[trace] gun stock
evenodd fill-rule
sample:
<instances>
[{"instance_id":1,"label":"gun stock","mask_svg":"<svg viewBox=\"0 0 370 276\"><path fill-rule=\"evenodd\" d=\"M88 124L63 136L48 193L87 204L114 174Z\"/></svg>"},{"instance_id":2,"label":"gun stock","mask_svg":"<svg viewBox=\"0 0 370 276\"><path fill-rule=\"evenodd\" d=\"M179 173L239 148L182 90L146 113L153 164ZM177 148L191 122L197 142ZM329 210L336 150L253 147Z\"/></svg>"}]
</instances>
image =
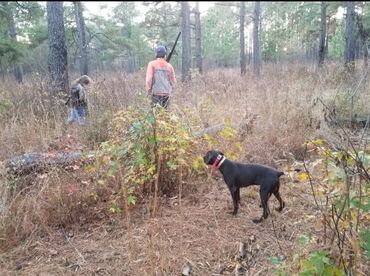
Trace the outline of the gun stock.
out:
<instances>
[{"instance_id":1,"label":"gun stock","mask_svg":"<svg viewBox=\"0 0 370 276\"><path fill-rule=\"evenodd\" d=\"M71 96L70 95L65 103L65 105L69 105L68 104L71 99Z\"/></svg>"},{"instance_id":2,"label":"gun stock","mask_svg":"<svg viewBox=\"0 0 370 276\"><path fill-rule=\"evenodd\" d=\"M177 44L179 38L181 34L181 30L178 34L174 44L171 50L166 59L167 62L170 62L170 60L174 51L175 48Z\"/></svg>"}]
</instances>

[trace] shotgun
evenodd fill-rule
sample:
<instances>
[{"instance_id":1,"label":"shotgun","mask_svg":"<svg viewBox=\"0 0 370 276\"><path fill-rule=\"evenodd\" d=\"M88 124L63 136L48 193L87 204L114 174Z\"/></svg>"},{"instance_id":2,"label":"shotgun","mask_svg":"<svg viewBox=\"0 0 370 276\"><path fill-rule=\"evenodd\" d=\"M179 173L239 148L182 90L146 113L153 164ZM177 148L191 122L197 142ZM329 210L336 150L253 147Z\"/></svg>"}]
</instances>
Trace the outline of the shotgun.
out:
<instances>
[{"instance_id":1,"label":"shotgun","mask_svg":"<svg viewBox=\"0 0 370 276\"><path fill-rule=\"evenodd\" d=\"M68 96L68 98L66 102L65 101L65 105L69 105L68 104L71 99L71 96Z\"/></svg>"},{"instance_id":2,"label":"shotgun","mask_svg":"<svg viewBox=\"0 0 370 276\"><path fill-rule=\"evenodd\" d=\"M166 59L167 63L168 61L169 63L171 58L177 43L179 38L181 34L181 30L178 34L174 44L171 50Z\"/></svg>"}]
</instances>

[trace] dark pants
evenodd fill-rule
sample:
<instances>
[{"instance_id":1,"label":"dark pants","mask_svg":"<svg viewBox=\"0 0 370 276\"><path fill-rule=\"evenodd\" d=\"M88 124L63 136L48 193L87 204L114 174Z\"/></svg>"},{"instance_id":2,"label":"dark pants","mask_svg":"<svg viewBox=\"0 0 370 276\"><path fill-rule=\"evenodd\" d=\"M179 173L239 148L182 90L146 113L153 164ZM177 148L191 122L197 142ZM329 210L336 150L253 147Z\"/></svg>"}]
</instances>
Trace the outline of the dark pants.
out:
<instances>
[{"instance_id":1,"label":"dark pants","mask_svg":"<svg viewBox=\"0 0 370 276\"><path fill-rule=\"evenodd\" d=\"M163 107L167 109L169 105L169 96L165 96L153 95L152 98L152 107L153 107L157 104L158 104Z\"/></svg>"}]
</instances>

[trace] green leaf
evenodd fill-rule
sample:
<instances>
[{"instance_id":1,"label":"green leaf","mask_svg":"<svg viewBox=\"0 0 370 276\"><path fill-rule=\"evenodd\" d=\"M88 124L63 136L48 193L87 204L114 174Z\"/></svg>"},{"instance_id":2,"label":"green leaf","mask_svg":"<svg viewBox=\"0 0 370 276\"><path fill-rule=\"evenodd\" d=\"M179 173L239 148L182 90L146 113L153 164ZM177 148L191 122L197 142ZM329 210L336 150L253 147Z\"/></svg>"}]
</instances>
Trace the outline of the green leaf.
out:
<instances>
[{"instance_id":1,"label":"green leaf","mask_svg":"<svg viewBox=\"0 0 370 276\"><path fill-rule=\"evenodd\" d=\"M177 165L175 161L173 160L169 160L168 162L167 160L167 165L170 170L175 170L177 167Z\"/></svg>"},{"instance_id":2,"label":"green leaf","mask_svg":"<svg viewBox=\"0 0 370 276\"><path fill-rule=\"evenodd\" d=\"M147 118L147 119L150 124L154 124L155 123L155 119L156 119L154 115L149 115Z\"/></svg>"},{"instance_id":3,"label":"green leaf","mask_svg":"<svg viewBox=\"0 0 370 276\"><path fill-rule=\"evenodd\" d=\"M119 156L121 157L125 156L128 152L129 151L125 148L121 148L119 151Z\"/></svg>"},{"instance_id":4,"label":"green leaf","mask_svg":"<svg viewBox=\"0 0 370 276\"><path fill-rule=\"evenodd\" d=\"M332 264L327 252L319 250L320 251L313 252L311 255L309 260L302 260L301 263L301 269L300 275L303 276L317 275L326 276L340 276L345 275L344 272Z\"/></svg>"},{"instance_id":5,"label":"green leaf","mask_svg":"<svg viewBox=\"0 0 370 276\"><path fill-rule=\"evenodd\" d=\"M323 251L319 251L321 250L314 252L311 256L310 260L316 267L316 269L319 274L323 273L325 266L325 265L330 264L330 259L327 257L328 253Z\"/></svg>"},{"instance_id":6,"label":"green leaf","mask_svg":"<svg viewBox=\"0 0 370 276\"><path fill-rule=\"evenodd\" d=\"M0 99L0 113L4 112L9 109L12 105L12 103L9 99L5 98L6 99Z\"/></svg>"},{"instance_id":7,"label":"green leaf","mask_svg":"<svg viewBox=\"0 0 370 276\"><path fill-rule=\"evenodd\" d=\"M128 198L128 204L131 205L129 204L134 205L136 204L136 200L137 200L136 196L132 195L129 195Z\"/></svg>"},{"instance_id":8,"label":"green leaf","mask_svg":"<svg viewBox=\"0 0 370 276\"><path fill-rule=\"evenodd\" d=\"M110 177L114 176L115 172L116 174L117 166L117 161L115 161L111 160L110 162L109 169L107 173L107 176Z\"/></svg>"},{"instance_id":9,"label":"green leaf","mask_svg":"<svg viewBox=\"0 0 370 276\"><path fill-rule=\"evenodd\" d=\"M114 206L112 206L109 210L113 213L121 213L122 211L122 209L121 208L114 204Z\"/></svg>"},{"instance_id":10,"label":"green leaf","mask_svg":"<svg viewBox=\"0 0 370 276\"><path fill-rule=\"evenodd\" d=\"M308 276L315 275L316 270L314 265L311 261L307 260L301 260L301 266L302 270L300 274L302 276Z\"/></svg>"},{"instance_id":11,"label":"green leaf","mask_svg":"<svg viewBox=\"0 0 370 276\"><path fill-rule=\"evenodd\" d=\"M301 246L305 246L310 242L311 238L310 236L305 235L301 235L298 239L298 241Z\"/></svg>"},{"instance_id":12,"label":"green leaf","mask_svg":"<svg viewBox=\"0 0 370 276\"><path fill-rule=\"evenodd\" d=\"M350 199L350 208L358 208L365 212L368 212L370 209L370 198L368 197L364 197L362 202L360 204L360 202L359 198L355 197L354 197Z\"/></svg>"},{"instance_id":13,"label":"green leaf","mask_svg":"<svg viewBox=\"0 0 370 276\"><path fill-rule=\"evenodd\" d=\"M362 204L361 208L364 212L368 212L370 209L370 199L369 196L367 199L367 203Z\"/></svg>"},{"instance_id":14,"label":"green leaf","mask_svg":"<svg viewBox=\"0 0 370 276\"><path fill-rule=\"evenodd\" d=\"M363 249L368 260L369 258L370 260L370 230L366 230L360 233L360 236L361 246Z\"/></svg>"},{"instance_id":15,"label":"green leaf","mask_svg":"<svg viewBox=\"0 0 370 276\"><path fill-rule=\"evenodd\" d=\"M343 276L346 274L343 271L336 267L332 265L331 266L327 266L322 274L322 276Z\"/></svg>"},{"instance_id":16,"label":"green leaf","mask_svg":"<svg viewBox=\"0 0 370 276\"><path fill-rule=\"evenodd\" d=\"M279 266L282 262L284 260L284 256L277 256L279 257L274 256L270 256L268 259L276 266Z\"/></svg>"},{"instance_id":17,"label":"green leaf","mask_svg":"<svg viewBox=\"0 0 370 276\"><path fill-rule=\"evenodd\" d=\"M353 196L350 200L350 208L359 208L360 206L360 200L358 198L354 197Z\"/></svg>"}]
</instances>

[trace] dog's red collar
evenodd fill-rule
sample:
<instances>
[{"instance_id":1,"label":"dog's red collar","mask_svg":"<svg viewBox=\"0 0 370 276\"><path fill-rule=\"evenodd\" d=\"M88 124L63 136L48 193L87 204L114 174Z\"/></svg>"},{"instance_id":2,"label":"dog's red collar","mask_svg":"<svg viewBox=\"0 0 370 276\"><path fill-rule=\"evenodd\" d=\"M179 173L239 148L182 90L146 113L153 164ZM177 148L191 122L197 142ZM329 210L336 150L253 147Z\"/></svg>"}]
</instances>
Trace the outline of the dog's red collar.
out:
<instances>
[{"instance_id":1,"label":"dog's red collar","mask_svg":"<svg viewBox=\"0 0 370 276\"><path fill-rule=\"evenodd\" d=\"M222 164L225 160L226 158L222 155L218 155L215 161L212 165L211 167L214 171L215 170L219 169Z\"/></svg>"}]
</instances>

